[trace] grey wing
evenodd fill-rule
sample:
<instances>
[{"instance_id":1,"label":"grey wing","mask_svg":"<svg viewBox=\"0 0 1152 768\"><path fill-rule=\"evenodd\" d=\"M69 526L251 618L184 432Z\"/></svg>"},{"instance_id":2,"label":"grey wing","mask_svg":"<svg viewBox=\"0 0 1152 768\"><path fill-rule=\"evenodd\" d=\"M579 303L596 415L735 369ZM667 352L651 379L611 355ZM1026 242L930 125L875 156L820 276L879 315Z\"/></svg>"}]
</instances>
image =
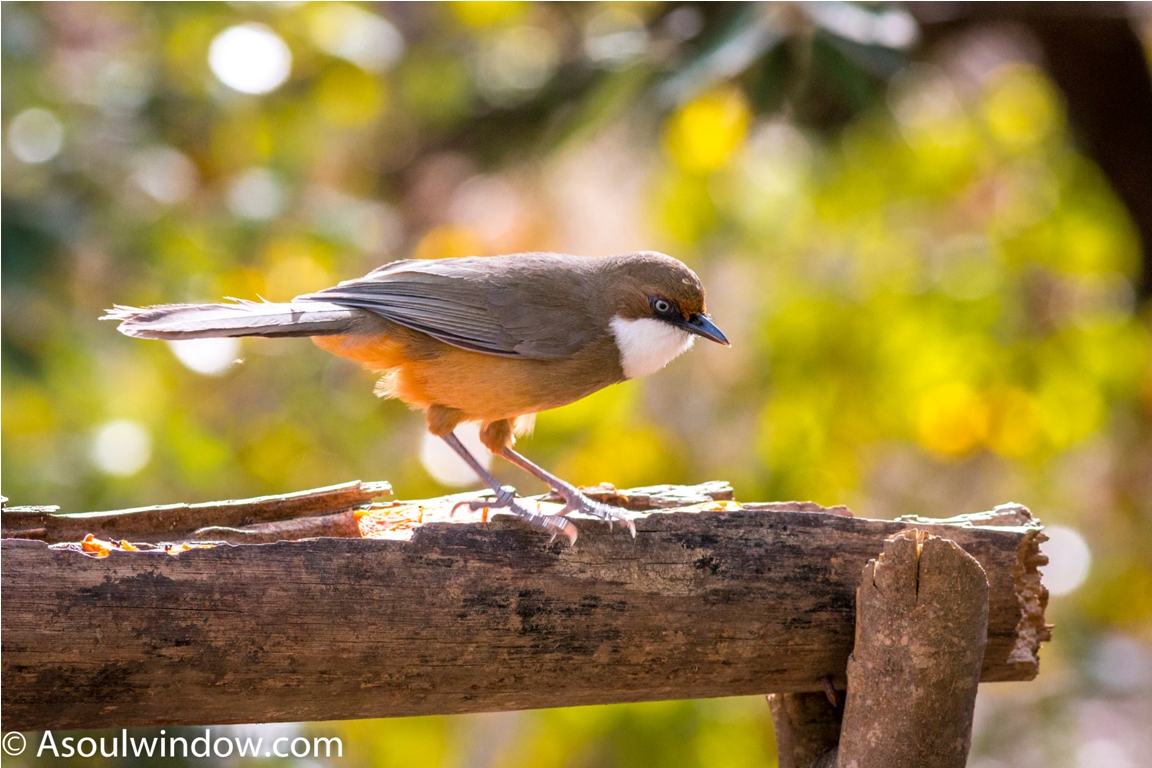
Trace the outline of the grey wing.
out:
<instances>
[{"instance_id":1,"label":"grey wing","mask_svg":"<svg viewBox=\"0 0 1152 768\"><path fill-rule=\"evenodd\" d=\"M536 359L565 359L588 343L587 335L572 332L572 318L563 316L566 308L550 306L552 298L533 291L533 280L521 280L520 290L509 290L518 277L507 270L492 269L496 264L489 259L464 258L434 261L404 260L386 265L361 278L343 282L335 287L299 297L297 301L319 301L367 310L398 324L459 348L492 355Z\"/></svg>"}]
</instances>

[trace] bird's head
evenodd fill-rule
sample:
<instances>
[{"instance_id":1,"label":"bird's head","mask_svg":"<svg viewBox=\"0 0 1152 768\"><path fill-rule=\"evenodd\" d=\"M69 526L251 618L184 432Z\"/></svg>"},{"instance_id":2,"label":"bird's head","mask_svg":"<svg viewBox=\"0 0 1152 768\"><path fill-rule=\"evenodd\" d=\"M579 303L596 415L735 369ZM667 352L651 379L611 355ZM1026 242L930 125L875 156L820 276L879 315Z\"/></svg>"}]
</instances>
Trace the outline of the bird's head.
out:
<instances>
[{"instance_id":1,"label":"bird's head","mask_svg":"<svg viewBox=\"0 0 1152 768\"><path fill-rule=\"evenodd\" d=\"M638 252L609 258L611 283L608 289L614 313L609 325L621 355L621 364L627 378L636 378L658 370L691 346L697 336L728 346L731 346L722 332L712 322L706 311L705 291L697 275L680 261L657 252Z\"/></svg>"}]
</instances>

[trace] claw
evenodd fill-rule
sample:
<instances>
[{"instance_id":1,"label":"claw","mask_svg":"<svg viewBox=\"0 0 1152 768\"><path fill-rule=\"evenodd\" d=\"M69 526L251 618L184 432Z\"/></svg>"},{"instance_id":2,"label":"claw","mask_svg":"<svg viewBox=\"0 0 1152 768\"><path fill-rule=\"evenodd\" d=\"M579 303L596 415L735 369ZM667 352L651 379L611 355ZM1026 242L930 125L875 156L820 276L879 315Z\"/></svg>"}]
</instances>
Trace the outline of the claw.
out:
<instances>
[{"instance_id":1,"label":"claw","mask_svg":"<svg viewBox=\"0 0 1152 768\"><path fill-rule=\"evenodd\" d=\"M517 502L515 489L509 486L504 486L492 495L495 497L461 501L452 506L452 515L458 507L465 506L474 511L486 508L504 510L533 526L552 534L549 544L553 542L559 534L563 533L571 546L576 542L578 532L574 524L560 516L533 513Z\"/></svg>"},{"instance_id":2,"label":"claw","mask_svg":"<svg viewBox=\"0 0 1152 768\"><path fill-rule=\"evenodd\" d=\"M619 521L626 525L632 537L636 536L635 526L632 520L620 509L592 500L578 490L569 493L564 490L557 490L565 499L565 505L559 514L566 515L572 512L580 512L584 513L608 523L611 532L615 521Z\"/></svg>"},{"instance_id":3,"label":"claw","mask_svg":"<svg viewBox=\"0 0 1152 768\"><path fill-rule=\"evenodd\" d=\"M558 535L562 533L568 538L569 546L573 546L577 540L578 534L577 528L570 522L559 516L553 515L543 516L543 524L547 530L552 530L553 532L549 542L549 546L553 543Z\"/></svg>"},{"instance_id":4,"label":"claw","mask_svg":"<svg viewBox=\"0 0 1152 768\"><path fill-rule=\"evenodd\" d=\"M570 546L574 545L578 536L578 528L562 516L535 514L524 510L523 519L530 524L543 529L552 534L547 544L551 545L559 534L564 534Z\"/></svg>"}]
</instances>

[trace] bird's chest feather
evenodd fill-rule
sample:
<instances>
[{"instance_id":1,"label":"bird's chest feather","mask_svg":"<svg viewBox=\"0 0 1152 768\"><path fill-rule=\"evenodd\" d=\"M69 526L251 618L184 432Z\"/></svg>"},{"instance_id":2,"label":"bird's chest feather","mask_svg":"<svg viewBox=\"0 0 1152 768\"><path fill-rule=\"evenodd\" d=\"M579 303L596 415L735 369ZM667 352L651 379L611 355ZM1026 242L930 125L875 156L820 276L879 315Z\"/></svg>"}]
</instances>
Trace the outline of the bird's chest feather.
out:
<instances>
[{"instance_id":1,"label":"bird's chest feather","mask_svg":"<svg viewBox=\"0 0 1152 768\"><path fill-rule=\"evenodd\" d=\"M389 374L377 389L378 394L397 398L411 405L425 407L435 404L455 409L463 413L466 420L496 421L565 405L625 378L619 364L619 357L612 339L606 335L566 360L539 360L493 356L459 349L425 337L419 342L414 335L401 358L394 363Z\"/></svg>"},{"instance_id":2,"label":"bird's chest feather","mask_svg":"<svg viewBox=\"0 0 1152 768\"><path fill-rule=\"evenodd\" d=\"M673 359L691 347L694 341L694 336L665 322L649 318L629 319L617 316L610 322L610 328L620 354L621 363L625 376L630 379L636 378L656 372Z\"/></svg>"}]
</instances>

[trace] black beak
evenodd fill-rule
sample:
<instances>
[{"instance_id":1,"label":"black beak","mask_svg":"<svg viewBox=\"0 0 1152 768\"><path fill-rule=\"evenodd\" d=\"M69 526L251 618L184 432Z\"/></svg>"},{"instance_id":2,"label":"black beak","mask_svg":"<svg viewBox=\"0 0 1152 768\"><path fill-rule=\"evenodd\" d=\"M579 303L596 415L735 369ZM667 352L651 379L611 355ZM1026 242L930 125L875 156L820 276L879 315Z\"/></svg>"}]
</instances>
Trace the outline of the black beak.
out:
<instances>
[{"instance_id":1,"label":"black beak","mask_svg":"<svg viewBox=\"0 0 1152 768\"><path fill-rule=\"evenodd\" d=\"M716 325L714 325L708 316L702 313L698 313L691 316L681 324L682 328L690 333L697 335L723 345L730 347L731 345L725 336Z\"/></svg>"}]
</instances>

